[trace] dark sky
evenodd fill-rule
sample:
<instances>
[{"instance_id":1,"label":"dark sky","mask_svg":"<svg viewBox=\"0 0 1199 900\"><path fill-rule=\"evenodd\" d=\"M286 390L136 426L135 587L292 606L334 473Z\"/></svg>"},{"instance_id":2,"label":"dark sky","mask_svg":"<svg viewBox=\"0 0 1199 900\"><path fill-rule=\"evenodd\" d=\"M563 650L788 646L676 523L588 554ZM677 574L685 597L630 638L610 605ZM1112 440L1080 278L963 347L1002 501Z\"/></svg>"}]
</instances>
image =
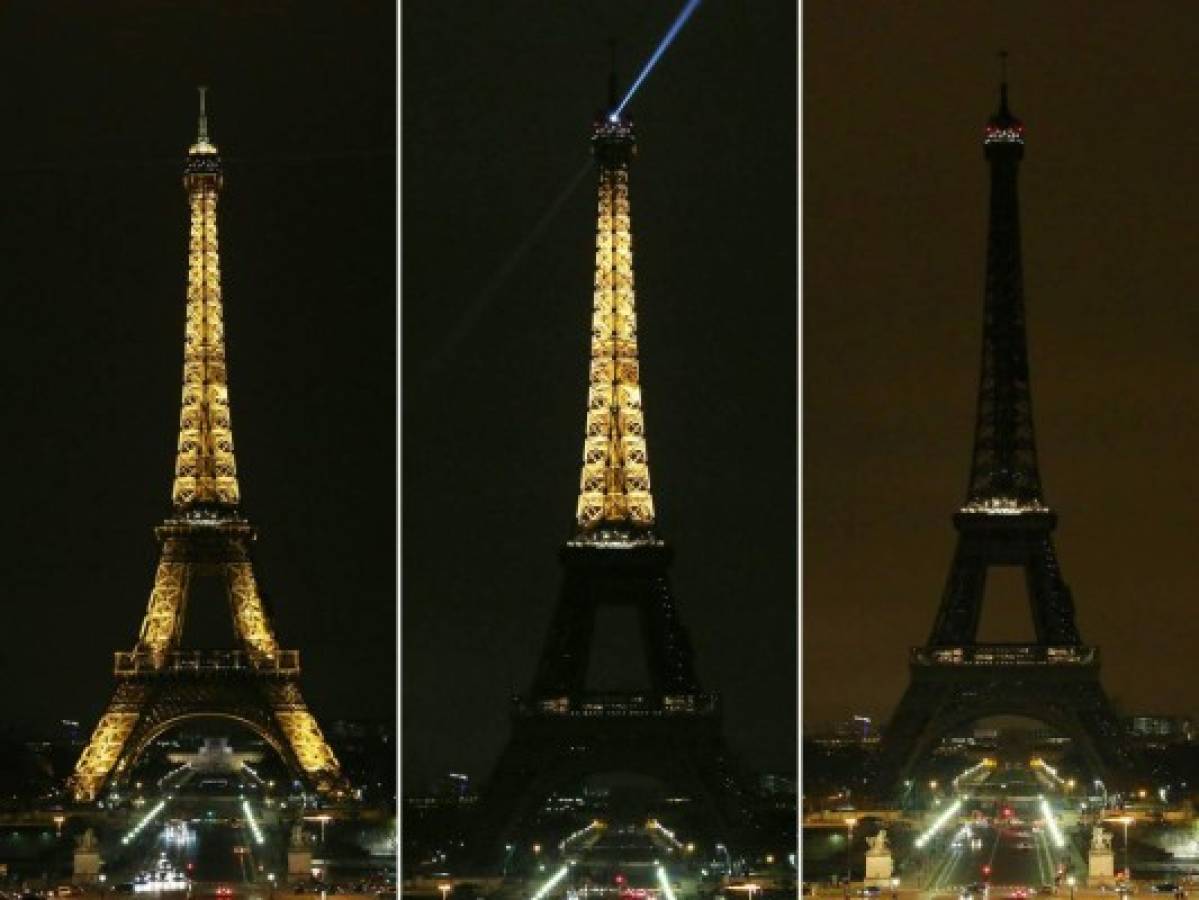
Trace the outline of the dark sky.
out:
<instances>
[{"instance_id":1,"label":"dark sky","mask_svg":"<svg viewBox=\"0 0 1199 900\"><path fill-rule=\"evenodd\" d=\"M1186 4L1131 5L1082 3L848 4L823 1L804 8L803 299L804 722L815 723L861 711L887 718L907 684L907 648L928 638L955 542L950 515L965 500L980 352L988 187L980 130L996 106L997 49L1008 49L1011 108L1028 128L1021 183L1025 289L1034 411L1045 498L1060 514L1057 543L1064 576L1073 589L1083 639L1102 648L1104 686L1124 712L1196 713L1199 693L1193 674L1199 434L1199 362L1199 256L1193 250L1199 195L1199 81L1195 70L1199 20ZM1022 598L1000 593L983 618L982 639L1018 639L1033 633Z\"/></svg>"},{"instance_id":2,"label":"dark sky","mask_svg":"<svg viewBox=\"0 0 1199 900\"><path fill-rule=\"evenodd\" d=\"M444 770L487 776L508 735L508 693L528 688L559 589L558 547L571 533L582 450L594 254L595 186L590 171L539 233L535 227L589 157L590 123L606 97L607 37L618 38L621 83L629 83L683 3L409 3L402 21L403 559L402 653L404 776L412 783ZM727 700L726 733L751 765L785 770L794 767L796 687L796 22L791 3L711 3L702 4L629 107L640 136L631 194L647 437L660 531L678 550L673 575L679 611L693 638L700 679Z\"/></svg>"},{"instance_id":3,"label":"dark sky","mask_svg":"<svg viewBox=\"0 0 1199 900\"><path fill-rule=\"evenodd\" d=\"M226 182L219 214L233 424L245 514L261 529L255 567L283 645L301 649L306 697L320 718L395 714L395 23L386 2L311 3L119 2L9 2L0 7L0 316L3 429L3 612L0 635L0 723L26 725L62 717L82 718L90 728L113 689L112 653L133 648L152 582L157 549L151 529L169 513L182 372L188 213L181 177L183 158L195 134L196 84L209 84L210 130L225 160ZM216 622L194 603L189 613Z\"/></svg>"}]
</instances>

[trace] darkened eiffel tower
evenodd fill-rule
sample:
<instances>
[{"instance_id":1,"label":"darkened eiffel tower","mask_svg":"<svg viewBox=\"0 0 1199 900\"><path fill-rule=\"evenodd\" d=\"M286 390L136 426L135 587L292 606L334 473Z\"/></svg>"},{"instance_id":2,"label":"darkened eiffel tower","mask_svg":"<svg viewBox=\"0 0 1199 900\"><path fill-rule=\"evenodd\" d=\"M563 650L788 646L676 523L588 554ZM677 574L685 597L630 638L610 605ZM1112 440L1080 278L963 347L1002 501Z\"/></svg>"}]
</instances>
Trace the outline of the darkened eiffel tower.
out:
<instances>
[{"instance_id":1,"label":"darkened eiffel tower","mask_svg":"<svg viewBox=\"0 0 1199 900\"><path fill-rule=\"evenodd\" d=\"M1002 85L998 110L985 127L984 148L992 179L985 295L983 347L972 465L966 503L953 518L959 537L940 607L926 646L911 650L910 684L884 734L880 765L880 787L885 788L906 777L942 736L982 717L1001 714L1026 715L1065 733L1095 773L1124 769L1126 749L1120 725L1099 682L1099 651L1082 643L1075 621L1074 601L1058 567L1052 536L1058 517L1044 502L1035 447L1025 327L1018 206L1017 175L1025 144L1025 126L1009 111L1006 82ZM1003 565L1023 568L1036 639L1027 644L979 644L977 636L988 570Z\"/></svg>"},{"instance_id":2,"label":"darkened eiffel tower","mask_svg":"<svg viewBox=\"0 0 1199 900\"><path fill-rule=\"evenodd\" d=\"M614 112L600 117L592 132L592 148L598 171L598 206L589 388L575 534L561 550L562 588L537 671L528 695L514 700L511 738L485 789L478 818L474 851L480 860L524 830L550 792L575 787L585 775L615 770L653 776L685 803L678 807L690 821L702 820L709 837L732 842L745 833L749 819L722 735L717 696L703 691L695 673L690 642L678 616L668 575L673 552L656 533L641 394L634 288L628 178L635 145L632 121ZM603 607L626 607L637 611L650 684L642 691L595 691L587 683L595 618Z\"/></svg>"},{"instance_id":3,"label":"darkened eiffel tower","mask_svg":"<svg viewBox=\"0 0 1199 900\"><path fill-rule=\"evenodd\" d=\"M93 801L105 784L125 778L146 747L166 730L188 719L216 717L240 722L271 745L297 777L324 794L343 794L346 785L337 760L301 696L299 651L281 649L258 589L249 552L257 531L239 512L240 495L229 408L216 210L223 177L218 149L209 139L202 87L198 135L188 152L183 179L190 205L190 233L182 398L171 515L155 532L162 548L146 612L134 650L115 653L116 690L77 763L69 783L76 801ZM214 651L180 649L188 600L196 579L213 576L223 580L238 646Z\"/></svg>"}]
</instances>

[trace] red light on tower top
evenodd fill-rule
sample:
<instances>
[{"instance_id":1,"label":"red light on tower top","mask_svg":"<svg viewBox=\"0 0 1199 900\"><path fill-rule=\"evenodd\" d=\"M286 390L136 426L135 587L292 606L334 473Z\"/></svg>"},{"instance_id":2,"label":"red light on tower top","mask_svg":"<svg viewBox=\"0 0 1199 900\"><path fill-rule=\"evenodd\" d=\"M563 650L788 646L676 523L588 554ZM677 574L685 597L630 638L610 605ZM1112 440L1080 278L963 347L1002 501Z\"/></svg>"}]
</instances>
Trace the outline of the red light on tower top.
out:
<instances>
[{"instance_id":1,"label":"red light on tower top","mask_svg":"<svg viewBox=\"0 0 1199 900\"><path fill-rule=\"evenodd\" d=\"M1000 103L998 111L989 119L984 131L984 144L988 146L996 144L1010 144L1023 145L1025 134L1025 125L1009 111L1007 93L1007 86L1006 81L1001 84Z\"/></svg>"},{"instance_id":2,"label":"red light on tower top","mask_svg":"<svg viewBox=\"0 0 1199 900\"><path fill-rule=\"evenodd\" d=\"M1013 145L1023 147L1025 131L1024 124L1011 113L1008 105L1006 71L1006 50L999 53L1001 61L1001 81L999 110L989 119L984 131L984 144L989 152L993 146Z\"/></svg>"}]
</instances>

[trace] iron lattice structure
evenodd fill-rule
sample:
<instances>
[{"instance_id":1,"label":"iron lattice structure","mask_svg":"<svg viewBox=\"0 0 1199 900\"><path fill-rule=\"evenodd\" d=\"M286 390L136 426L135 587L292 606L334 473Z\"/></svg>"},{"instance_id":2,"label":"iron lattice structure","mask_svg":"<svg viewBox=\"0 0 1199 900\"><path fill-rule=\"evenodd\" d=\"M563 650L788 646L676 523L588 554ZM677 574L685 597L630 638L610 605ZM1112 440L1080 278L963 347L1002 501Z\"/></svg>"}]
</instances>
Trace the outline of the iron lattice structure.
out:
<instances>
[{"instance_id":1,"label":"iron lattice structure","mask_svg":"<svg viewBox=\"0 0 1199 900\"><path fill-rule=\"evenodd\" d=\"M631 123L619 120L601 122L592 139L599 167L596 255L588 400L577 522L583 533L607 526L652 526L654 517L641 397L628 185L629 163L636 148Z\"/></svg>"},{"instance_id":2,"label":"iron lattice structure","mask_svg":"<svg viewBox=\"0 0 1199 900\"><path fill-rule=\"evenodd\" d=\"M280 648L256 583L249 551L257 532L237 511L240 498L229 408L216 213L223 174L217 148L209 141L202 88L198 138L189 150L183 179L190 205L190 236L182 398L175 474L172 491L173 515L155 530L161 551L147 608L134 651L116 653L117 690L78 760L69 784L77 801L93 801L107 782L123 778L155 736L187 718L214 716L237 720L269 742L294 772L319 791L336 793L346 788L338 762L299 692L299 652ZM180 648L189 592L195 578L216 577L223 579L239 647L233 650L185 651Z\"/></svg>"},{"instance_id":3,"label":"iron lattice structure","mask_svg":"<svg viewBox=\"0 0 1199 900\"><path fill-rule=\"evenodd\" d=\"M575 536L562 548L563 582L552 623L530 691L513 702L513 734L487 785L476 824L475 850L482 860L521 832L536 812L538 801L596 771L633 771L659 778L679 796L687 796L710 835L730 841L747 834L751 821L734 762L722 737L718 697L703 691L696 676L689 638L678 616L670 584L671 549L655 535L640 387L628 186L629 166L636 145L630 120L609 115L596 123L591 141L598 169L597 249L587 421ZM644 691L603 692L590 689L587 681L595 619L600 607L627 606L637 610L650 682Z\"/></svg>"},{"instance_id":4,"label":"iron lattice structure","mask_svg":"<svg viewBox=\"0 0 1199 900\"><path fill-rule=\"evenodd\" d=\"M1066 733L1095 773L1117 774L1129 764L1122 729L1099 681L1099 651L1083 645L1077 628L1072 595L1060 571L1052 536L1058 517L1044 502L1035 446L1024 309L1017 185L1018 169L1024 153L1025 127L1009 110L1006 84L1002 85L998 112L987 122L983 147L992 174L981 371L971 472L966 502L953 518L959 539L936 618L926 646L911 650L911 682L884 735L880 775L885 786L907 777L942 735L987 715L1016 714L1038 719ZM1019 566L1024 572L1036 640L1030 644L979 644L977 638L988 570L997 566Z\"/></svg>"}]
</instances>

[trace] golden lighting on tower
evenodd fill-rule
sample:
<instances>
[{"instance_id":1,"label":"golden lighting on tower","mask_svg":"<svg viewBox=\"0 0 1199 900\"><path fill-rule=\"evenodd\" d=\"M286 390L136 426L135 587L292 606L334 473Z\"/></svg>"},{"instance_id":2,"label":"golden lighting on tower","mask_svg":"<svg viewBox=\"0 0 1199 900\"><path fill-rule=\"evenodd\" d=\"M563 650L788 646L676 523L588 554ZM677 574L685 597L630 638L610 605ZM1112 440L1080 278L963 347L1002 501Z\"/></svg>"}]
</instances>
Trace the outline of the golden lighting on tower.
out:
<instances>
[{"instance_id":1,"label":"golden lighting on tower","mask_svg":"<svg viewBox=\"0 0 1199 900\"><path fill-rule=\"evenodd\" d=\"M623 121L599 124L594 141L600 159L596 251L589 390L577 522L583 532L605 525L650 526L654 519L640 385L628 183L628 160L632 150L631 126Z\"/></svg>"},{"instance_id":2,"label":"golden lighting on tower","mask_svg":"<svg viewBox=\"0 0 1199 900\"><path fill-rule=\"evenodd\" d=\"M175 477L172 495L175 506L186 507L199 503L237 506L239 497L228 396L217 227L217 198L222 182L216 147L209 142L202 100L199 136L189 151L189 166L184 182L189 194L190 218L189 258L182 400ZM210 158L215 165L203 165Z\"/></svg>"}]
</instances>

